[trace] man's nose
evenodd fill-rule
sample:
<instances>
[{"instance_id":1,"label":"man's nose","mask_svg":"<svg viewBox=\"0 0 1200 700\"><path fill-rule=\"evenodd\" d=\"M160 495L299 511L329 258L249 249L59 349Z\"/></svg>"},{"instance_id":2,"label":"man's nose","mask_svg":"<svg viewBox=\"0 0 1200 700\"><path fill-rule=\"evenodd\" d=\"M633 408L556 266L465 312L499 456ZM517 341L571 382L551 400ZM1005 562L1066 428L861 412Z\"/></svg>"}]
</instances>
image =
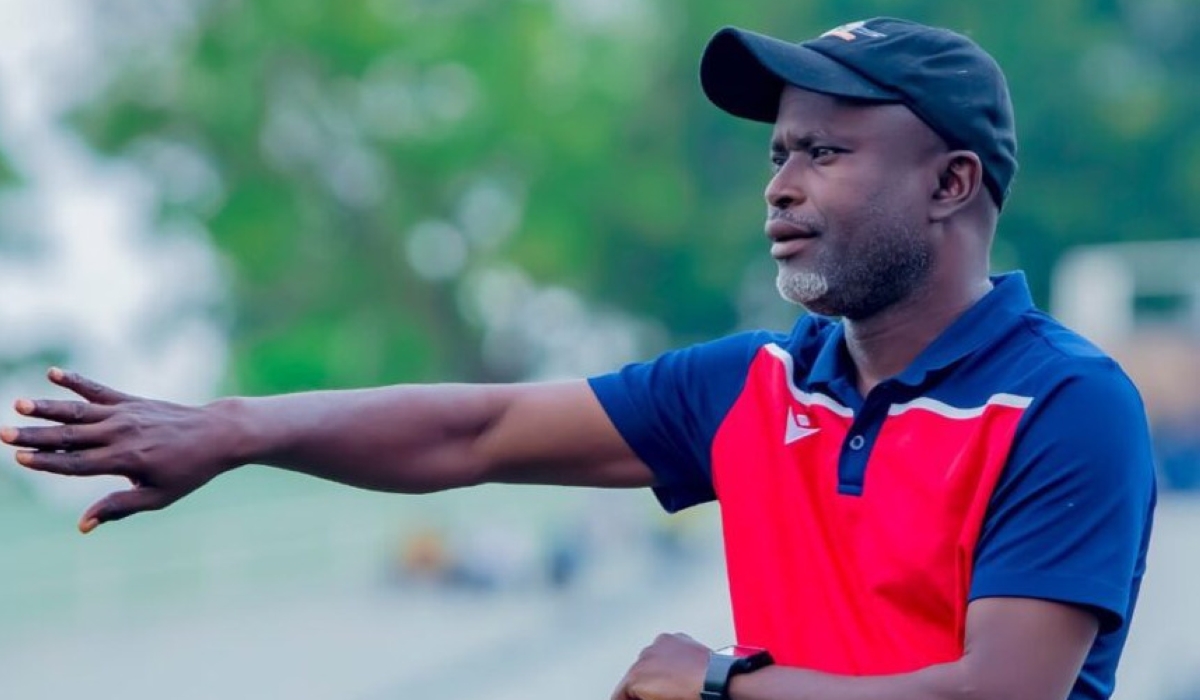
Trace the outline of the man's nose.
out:
<instances>
[{"instance_id":1,"label":"man's nose","mask_svg":"<svg viewBox=\"0 0 1200 700\"><path fill-rule=\"evenodd\" d=\"M805 197L804 192L800 185L798 175L791 159L788 159L774 174L768 183L764 193L764 197L768 205L773 208L784 209L795 206L804 201Z\"/></svg>"}]
</instances>

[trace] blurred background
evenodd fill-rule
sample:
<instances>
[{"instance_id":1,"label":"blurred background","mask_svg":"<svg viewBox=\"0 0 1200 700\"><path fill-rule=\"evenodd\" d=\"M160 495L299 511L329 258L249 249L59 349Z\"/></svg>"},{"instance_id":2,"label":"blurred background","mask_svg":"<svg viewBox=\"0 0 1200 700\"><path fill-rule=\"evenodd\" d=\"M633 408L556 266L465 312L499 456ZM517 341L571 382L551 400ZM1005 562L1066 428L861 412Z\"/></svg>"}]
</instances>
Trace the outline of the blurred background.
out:
<instances>
[{"instance_id":1,"label":"blurred background","mask_svg":"<svg viewBox=\"0 0 1200 700\"><path fill-rule=\"evenodd\" d=\"M54 394L41 377L48 364L64 364L131 391L192 403L229 393L249 394L415 381L505 381L581 376L744 327L788 328L796 310L777 299L760 225L768 127L734 121L706 103L696 81L698 53L714 30L729 23L798 40L851 20L885 13L948 26L975 37L1007 70L1018 114L1022 168L995 247L996 270L1025 269L1038 301L1117 356L1143 389L1153 421L1162 493L1151 566L1117 691L1124 700L1200 699L1200 555L1200 121L1200 3L1190 0L860 1L812 3L742 0L0 0L0 423L20 422L8 407L17 396ZM36 478L3 459L0 482L0 698L107 698L478 699L605 698L640 648L661 631L685 631L714 646L732 637L714 508L665 518L647 493L497 487L419 498L365 493L258 467L230 474L174 508L77 536L73 523L84 506L119 483Z\"/></svg>"}]
</instances>

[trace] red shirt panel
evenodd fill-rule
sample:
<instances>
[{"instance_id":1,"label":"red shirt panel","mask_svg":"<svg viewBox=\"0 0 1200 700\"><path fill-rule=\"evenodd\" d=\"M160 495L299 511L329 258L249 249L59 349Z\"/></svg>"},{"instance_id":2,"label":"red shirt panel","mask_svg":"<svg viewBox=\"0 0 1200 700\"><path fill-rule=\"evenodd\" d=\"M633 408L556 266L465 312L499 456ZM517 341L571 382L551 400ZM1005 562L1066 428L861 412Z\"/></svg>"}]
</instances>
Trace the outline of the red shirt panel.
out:
<instances>
[{"instance_id":1,"label":"red shirt panel","mask_svg":"<svg viewBox=\"0 0 1200 700\"><path fill-rule=\"evenodd\" d=\"M871 449L862 495L839 494L839 459L853 422L853 411L820 394L807 394L794 389L788 361L779 349L768 345L753 361L743 390L715 436L712 450L713 478L722 511L731 595L739 643L769 648L780 663L832 673L857 675L907 672L961 657L973 553L985 512L1028 399L1000 394L981 407L953 408L925 398L891 409Z\"/></svg>"}]
</instances>

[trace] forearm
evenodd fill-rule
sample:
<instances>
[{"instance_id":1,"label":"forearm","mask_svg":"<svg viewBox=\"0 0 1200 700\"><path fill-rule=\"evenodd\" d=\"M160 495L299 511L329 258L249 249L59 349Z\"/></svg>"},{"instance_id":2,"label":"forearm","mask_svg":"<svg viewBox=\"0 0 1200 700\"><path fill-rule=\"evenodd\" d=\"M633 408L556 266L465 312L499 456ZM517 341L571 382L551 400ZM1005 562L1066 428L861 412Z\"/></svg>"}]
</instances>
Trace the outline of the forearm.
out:
<instances>
[{"instance_id":1,"label":"forearm","mask_svg":"<svg viewBox=\"0 0 1200 700\"><path fill-rule=\"evenodd\" d=\"M303 393L265 398L222 400L208 407L227 425L232 464L256 463L276 466L364 488L411 493L421 493L491 482L526 483L614 487L649 486L654 479L614 428L585 381L559 383L490 385L411 385L362 390Z\"/></svg>"},{"instance_id":2,"label":"forearm","mask_svg":"<svg viewBox=\"0 0 1200 700\"><path fill-rule=\"evenodd\" d=\"M360 390L311 392L260 398L223 399L207 408L222 415L230 429L231 464L257 463L279 467L346 484L378 490L420 493L476 484L487 478L490 456L481 444L481 437L502 414L504 387L457 385L414 385Z\"/></svg>"},{"instance_id":3,"label":"forearm","mask_svg":"<svg viewBox=\"0 0 1200 700\"><path fill-rule=\"evenodd\" d=\"M750 674L735 677L730 684L730 697L735 700L1006 700L1002 695L981 695L973 692L969 674L961 662L932 666L911 673L883 676L844 676L779 666L765 668Z\"/></svg>"}]
</instances>

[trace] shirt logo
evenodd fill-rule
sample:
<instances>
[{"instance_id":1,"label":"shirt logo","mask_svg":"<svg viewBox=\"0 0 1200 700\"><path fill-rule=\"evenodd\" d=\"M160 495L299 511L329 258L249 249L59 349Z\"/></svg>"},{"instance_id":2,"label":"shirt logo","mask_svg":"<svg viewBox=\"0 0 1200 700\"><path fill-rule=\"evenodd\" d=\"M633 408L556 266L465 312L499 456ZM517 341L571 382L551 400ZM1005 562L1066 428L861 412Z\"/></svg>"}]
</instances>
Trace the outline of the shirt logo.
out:
<instances>
[{"instance_id":1,"label":"shirt logo","mask_svg":"<svg viewBox=\"0 0 1200 700\"><path fill-rule=\"evenodd\" d=\"M789 407L786 421L784 441L784 445L790 445L809 436L819 432L819 428L811 427L811 422L808 416L803 414L796 414L793 409Z\"/></svg>"},{"instance_id":2,"label":"shirt logo","mask_svg":"<svg viewBox=\"0 0 1200 700\"><path fill-rule=\"evenodd\" d=\"M831 37L836 37L845 41L850 42L855 40L859 36L871 38L884 38L886 35L880 32L865 27L866 21L858 21L841 25L822 34L820 38Z\"/></svg>"}]
</instances>

